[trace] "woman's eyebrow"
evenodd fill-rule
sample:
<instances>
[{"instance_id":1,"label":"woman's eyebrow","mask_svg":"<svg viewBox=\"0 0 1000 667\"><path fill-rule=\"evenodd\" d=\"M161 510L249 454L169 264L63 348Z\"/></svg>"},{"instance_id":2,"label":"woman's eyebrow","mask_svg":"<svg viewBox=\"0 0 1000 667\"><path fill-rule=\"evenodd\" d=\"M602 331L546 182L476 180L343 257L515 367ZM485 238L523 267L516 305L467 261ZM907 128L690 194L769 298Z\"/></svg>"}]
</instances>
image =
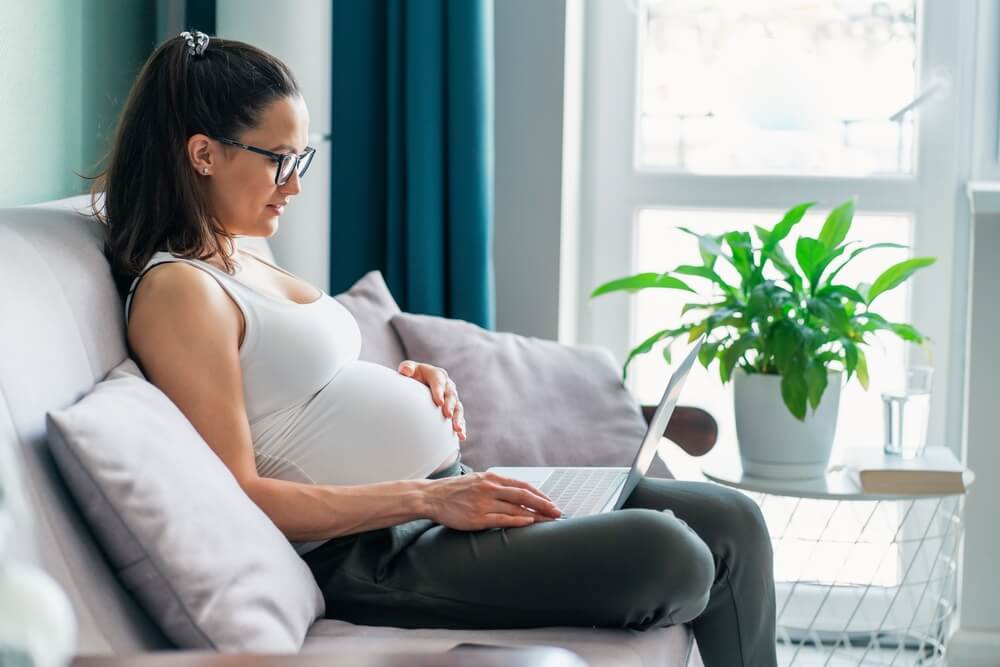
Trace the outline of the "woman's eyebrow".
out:
<instances>
[{"instance_id":1,"label":"woman's eyebrow","mask_svg":"<svg viewBox=\"0 0 1000 667\"><path fill-rule=\"evenodd\" d=\"M267 149L275 152L281 149L286 149L293 152L297 152L293 146L286 144L281 144Z\"/></svg>"}]
</instances>

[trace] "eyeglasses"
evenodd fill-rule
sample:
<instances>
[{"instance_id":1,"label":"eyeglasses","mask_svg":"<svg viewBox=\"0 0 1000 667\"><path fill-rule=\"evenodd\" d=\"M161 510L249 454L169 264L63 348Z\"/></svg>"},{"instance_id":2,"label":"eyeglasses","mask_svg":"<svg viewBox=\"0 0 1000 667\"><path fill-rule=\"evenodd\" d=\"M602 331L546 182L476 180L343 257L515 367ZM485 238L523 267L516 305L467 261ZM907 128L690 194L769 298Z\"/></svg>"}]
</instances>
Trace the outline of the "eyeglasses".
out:
<instances>
[{"instance_id":1,"label":"eyeglasses","mask_svg":"<svg viewBox=\"0 0 1000 667\"><path fill-rule=\"evenodd\" d=\"M293 171L297 170L299 178L303 178L311 163L316 151L314 147L307 147L304 153L300 155L294 154L283 154L274 152L228 139L217 137L212 137L217 141L266 156L276 162L278 166L275 177L275 184L279 186L286 184L291 177Z\"/></svg>"}]
</instances>

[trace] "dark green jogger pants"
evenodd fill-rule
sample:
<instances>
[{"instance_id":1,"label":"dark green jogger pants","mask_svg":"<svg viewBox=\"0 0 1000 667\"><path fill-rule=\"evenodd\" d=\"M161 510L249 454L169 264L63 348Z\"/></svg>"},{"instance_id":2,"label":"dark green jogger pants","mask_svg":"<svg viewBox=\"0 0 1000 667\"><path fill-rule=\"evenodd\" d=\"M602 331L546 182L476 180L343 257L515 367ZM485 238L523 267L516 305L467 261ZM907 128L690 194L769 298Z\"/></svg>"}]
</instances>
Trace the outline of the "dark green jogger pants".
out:
<instances>
[{"instance_id":1,"label":"dark green jogger pants","mask_svg":"<svg viewBox=\"0 0 1000 667\"><path fill-rule=\"evenodd\" d=\"M689 622L706 667L769 667L775 664L775 599L770 538L758 506L743 493L709 483L647 478L641 481L620 511L512 528L461 532L426 519L332 539L303 555L323 592L329 617L360 624L413 628L520 628L554 626L619 627L639 630ZM460 462L433 478L472 473L472 468Z\"/></svg>"}]
</instances>

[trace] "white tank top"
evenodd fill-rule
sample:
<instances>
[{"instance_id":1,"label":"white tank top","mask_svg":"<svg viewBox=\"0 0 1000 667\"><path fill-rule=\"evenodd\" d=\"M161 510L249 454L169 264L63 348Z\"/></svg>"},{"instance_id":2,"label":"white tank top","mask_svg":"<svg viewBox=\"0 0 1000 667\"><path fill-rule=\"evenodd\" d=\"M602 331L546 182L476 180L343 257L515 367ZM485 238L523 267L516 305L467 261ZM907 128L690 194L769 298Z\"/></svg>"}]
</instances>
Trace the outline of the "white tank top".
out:
<instances>
[{"instance_id":1,"label":"white tank top","mask_svg":"<svg viewBox=\"0 0 1000 667\"><path fill-rule=\"evenodd\" d=\"M392 480L424 478L458 459L459 442L448 417L434 404L428 386L386 367L359 359L362 335L354 318L344 306L324 292L313 302L301 304L261 292L206 262L157 251L131 285L125 304L126 326L133 292L146 271L161 262L184 261L212 274L241 310L245 321L244 339L239 349L246 408L258 472L261 476L307 483L339 485L365 484ZM324 542L292 542L300 555ZM255 258L293 277L290 273L253 254Z\"/></svg>"}]
</instances>

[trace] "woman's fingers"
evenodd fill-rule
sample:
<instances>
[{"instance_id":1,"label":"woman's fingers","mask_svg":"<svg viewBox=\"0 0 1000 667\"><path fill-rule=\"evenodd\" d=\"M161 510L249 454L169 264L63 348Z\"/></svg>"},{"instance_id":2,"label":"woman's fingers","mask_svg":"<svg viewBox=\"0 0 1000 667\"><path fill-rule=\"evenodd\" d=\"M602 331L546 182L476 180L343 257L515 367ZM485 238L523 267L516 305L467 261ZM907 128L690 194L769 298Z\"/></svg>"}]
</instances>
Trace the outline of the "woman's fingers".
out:
<instances>
[{"instance_id":1,"label":"woman's fingers","mask_svg":"<svg viewBox=\"0 0 1000 667\"><path fill-rule=\"evenodd\" d=\"M464 405L458 400L452 419L453 423L453 427L459 434L462 440L466 440L467 436L464 414Z\"/></svg>"},{"instance_id":2,"label":"woman's fingers","mask_svg":"<svg viewBox=\"0 0 1000 667\"><path fill-rule=\"evenodd\" d=\"M518 488L506 487L500 487L497 493L497 497L511 504L528 508L552 517L560 516L561 513L558 507L553 502L543 499L527 490Z\"/></svg>"},{"instance_id":3,"label":"woman's fingers","mask_svg":"<svg viewBox=\"0 0 1000 667\"><path fill-rule=\"evenodd\" d=\"M443 412L446 417L453 417L458 403L458 399L457 392L449 386L445 391L444 402L442 409Z\"/></svg>"},{"instance_id":4,"label":"woman's fingers","mask_svg":"<svg viewBox=\"0 0 1000 667\"><path fill-rule=\"evenodd\" d=\"M528 510L521 506L509 503L500 503L496 512L490 512L484 515L484 518L493 522L489 525L496 525L494 517L506 517L516 522L515 525L529 525L532 523L538 523L555 520L555 517L540 513Z\"/></svg>"},{"instance_id":5,"label":"woman's fingers","mask_svg":"<svg viewBox=\"0 0 1000 667\"><path fill-rule=\"evenodd\" d=\"M541 515L537 512L534 512L515 502L508 502L498 498L494 503L490 513L501 513L516 516L523 516L536 517Z\"/></svg>"},{"instance_id":6,"label":"woman's fingers","mask_svg":"<svg viewBox=\"0 0 1000 667\"><path fill-rule=\"evenodd\" d=\"M446 401L446 395L450 380L446 371L440 368L432 367L432 393L436 404L440 406L444 406Z\"/></svg>"},{"instance_id":7,"label":"woman's fingers","mask_svg":"<svg viewBox=\"0 0 1000 667\"><path fill-rule=\"evenodd\" d=\"M499 475L495 473L485 473L483 474L493 475L493 480L508 486L514 486L525 489L549 501L552 499L534 486L527 482L520 480Z\"/></svg>"}]
</instances>

